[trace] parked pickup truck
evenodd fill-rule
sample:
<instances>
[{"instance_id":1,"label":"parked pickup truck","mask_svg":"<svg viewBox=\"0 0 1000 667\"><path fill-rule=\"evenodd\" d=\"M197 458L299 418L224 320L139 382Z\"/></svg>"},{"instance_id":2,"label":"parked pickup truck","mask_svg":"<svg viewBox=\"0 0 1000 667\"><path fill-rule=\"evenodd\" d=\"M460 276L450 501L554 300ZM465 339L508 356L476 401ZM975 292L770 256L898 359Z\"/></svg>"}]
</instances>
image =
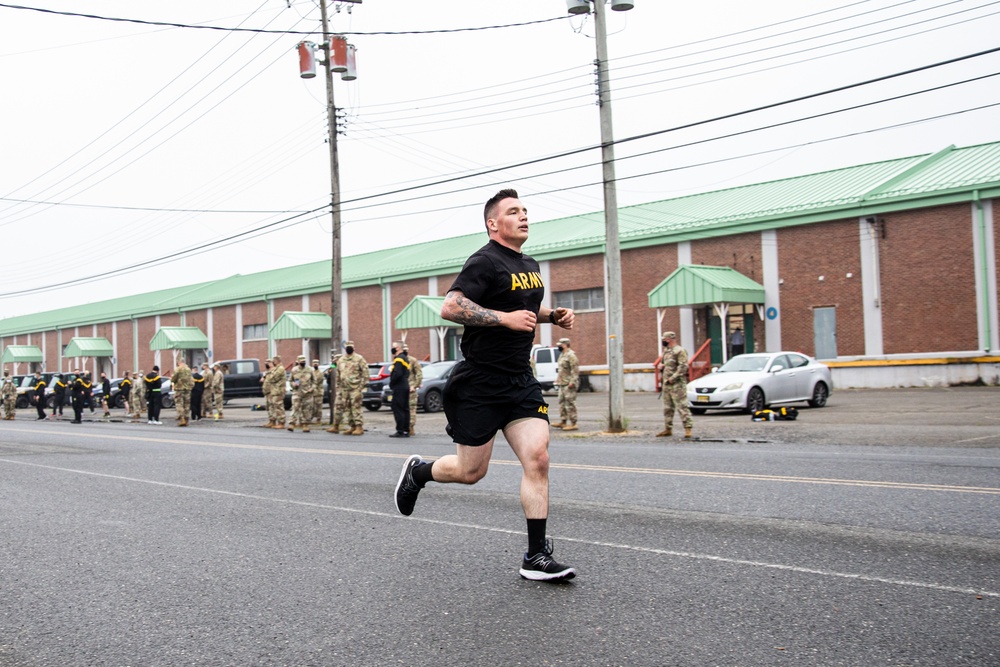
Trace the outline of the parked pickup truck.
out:
<instances>
[{"instance_id":1,"label":"parked pickup truck","mask_svg":"<svg viewBox=\"0 0 1000 667\"><path fill-rule=\"evenodd\" d=\"M238 359L236 360L226 360L215 362L220 364L223 370L224 378L224 400L242 397L262 397L263 393L261 381L262 375L259 359Z\"/></svg>"},{"instance_id":2,"label":"parked pickup truck","mask_svg":"<svg viewBox=\"0 0 1000 667\"><path fill-rule=\"evenodd\" d=\"M548 347L540 345L534 345L531 351L531 360L534 373L543 390L552 390L558 374L557 362L561 352L558 347Z\"/></svg>"}]
</instances>

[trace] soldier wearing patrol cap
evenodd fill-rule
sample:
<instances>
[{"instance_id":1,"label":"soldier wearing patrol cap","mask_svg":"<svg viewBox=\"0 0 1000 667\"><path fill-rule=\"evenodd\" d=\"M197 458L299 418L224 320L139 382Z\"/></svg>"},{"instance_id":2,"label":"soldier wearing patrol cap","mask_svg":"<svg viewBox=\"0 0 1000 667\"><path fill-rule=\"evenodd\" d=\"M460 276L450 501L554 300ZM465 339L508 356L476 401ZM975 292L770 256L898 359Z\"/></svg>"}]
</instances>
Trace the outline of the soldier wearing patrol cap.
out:
<instances>
[{"instance_id":1,"label":"soldier wearing patrol cap","mask_svg":"<svg viewBox=\"0 0 1000 667\"><path fill-rule=\"evenodd\" d=\"M661 338L664 349L663 355L658 367L661 372L662 386L661 392L663 405L664 425L664 430L656 434L658 438L672 436L672 426L675 409L679 412L685 431L685 438L691 438L693 423L687 399L688 352L677 343L675 331L666 331Z\"/></svg>"},{"instance_id":2,"label":"soldier wearing patrol cap","mask_svg":"<svg viewBox=\"0 0 1000 667\"><path fill-rule=\"evenodd\" d=\"M265 385L270 399L269 418L272 423L271 429L285 429L286 415L284 402L287 378L286 370L279 355L275 355L272 360L273 367L265 379Z\"/></svg>"},{"instance_id":3,"label":"soldier wearing patrol cap","mask_svg":"<svg viewBox=\"0 0 1000 667\"><path fill-rule=\"evenodd\" d=\"M312 403L311 407L312 421L318 424L322 422L324 384L325 377L323 372L320 368L320 363L318 359L312 359L312 368L314 376L314 384L311 399Z\"/></svg>"},{"instance_id":4,"label":"soldier wearing patrol cap","mask_svg":"<svg viewBox=\"0 0 1000 667\"><path fill-rule=\"evenodd\" d=\"M292 391L292 416L287 427L289 431L294 431L296 427L300 427L304 433L310 432L310 425L312 414L312 395L315 378L313 371L307 364L307 358L303 355L299 355L296 360L296 364L290 375L290 380Z\"/></svg>"},{"instance_id":5,"label":"soldier wearing patrol cap","mask_svg":"<svg viewBox=\"0 0 1000 667\"><path fill-rule=\"evenodd\" d=\"M557 345L560 350L560 354L557 364L557 377L554 383L558 390L558 397L560 413L560 422L552 424L553 427L560 427L565 431L571 431L578 430L576 401L579 384L579 363L577 357L571 347L570 338L559 338Z\"/></svg>"},{"instance_id":6,"label":"soldier wearing patrol cap","mask_svg":"<svg viewBox=\"0 0 1000 667\"><path fill-rule=\"evenodd\" d=\"M224 372L221 363L214 363L211 388L212 402L214 406L215 416L215 420L223 419L224 389Z\"/></svg>"},{"instance_id":7,"label":"soldier wearing patrol cap","mask_svg":"<svg viewBox=\"0 0 1000 667\"><path fill-rule=\"evenodd\" d=\"M344 393L344 410L340 417L341 426L350 427L351 431L344 431L345 435L364 435L362 407L363 393L369 381L368 365L365 358L355 352L354 341L348 340L344 342L345 353L338 362L338 389Z\"/></svg>"}]
</instances>

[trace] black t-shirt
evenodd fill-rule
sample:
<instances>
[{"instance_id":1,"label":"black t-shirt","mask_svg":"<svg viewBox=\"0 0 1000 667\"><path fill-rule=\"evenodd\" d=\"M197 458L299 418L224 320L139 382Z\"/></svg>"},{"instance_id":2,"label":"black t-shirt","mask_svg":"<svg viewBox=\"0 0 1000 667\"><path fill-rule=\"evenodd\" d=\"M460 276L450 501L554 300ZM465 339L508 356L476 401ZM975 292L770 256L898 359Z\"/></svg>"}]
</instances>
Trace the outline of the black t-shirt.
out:
<instances>
[{"instance_id":1,"label":"black t-shirt","mask_svg":"<svg viewBox=\"0 0 1000 667\"><path fill-rule=\"evenodd\" d=\"M472 301L485 308L505 312L527 310L538 313L545 292L538 263L530 257L510 249L491 239L488 244L471 255L448 291L459 290ZM534 339L534 332L518 332L501 326L485 327L465 325L461 346L464 357L471 363L494 372L510 375L519 375L530 371L530 352Z\"/></svg>"}]
</instances>

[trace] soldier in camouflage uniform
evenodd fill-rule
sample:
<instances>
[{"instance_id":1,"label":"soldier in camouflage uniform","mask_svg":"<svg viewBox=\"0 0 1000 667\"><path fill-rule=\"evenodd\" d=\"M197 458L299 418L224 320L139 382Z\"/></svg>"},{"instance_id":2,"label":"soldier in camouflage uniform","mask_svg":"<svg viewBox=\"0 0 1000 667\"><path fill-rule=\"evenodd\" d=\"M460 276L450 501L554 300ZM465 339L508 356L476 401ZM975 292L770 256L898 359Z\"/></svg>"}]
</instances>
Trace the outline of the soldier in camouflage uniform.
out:
<instances>
[{"instance_id":1,"label":"soldier in camouflage uniform","mask_svg":"<svg viewBox=\"0 0 1000 667\"><path fill-rule=\"evenodd\" d=\"M314 385L312 397L312 421L316 423L322 423L324 383L325 377L323 372L320 368L318 359L312 360L312 367L314 375Z\"/></svg>"},{"instance_id":2,"label":"soldier in camouflage uniform","mask_svg":"<svg viewBox=\"0 0 1000 667\"><path fill-rule=\"evenodd\" d=\"M409 434L413 436L417 410L418 396L418 391L422 384L422 368L419 360L411 358L409 373L409 384L410 388L409 405L410 421ZM408 349L404 343L403 351L409 355Z\"/></svg>"},{"instance_id":3,"label":"soldier in camouflage uniform","mask_svg":"<svg viewBox=\"0 0 1000 667\"><path fill-rule=\"evenodd\" d=\"M558 372L554 383L558 389L558 397L560 413L560 422L552 424L553 427L559 427L566 431L578 430L576 401L579 384L579 363L577 357L572 349L569 338L560 338L557 345L561 351L557 364Z\"/></svg>"},{"instance_id":4,"label":"soldier in camouflage uniform","mask_svg":"<svg viewBox=\"0 0 1000 667\"><path fill-rule=\"evenodd\" d=\"M672 426L675 409L679 412L685 431L685 438L691 438L693 423L688 403L687 392L688 356L687 351L676 342L676 333L669 331L662 336L664 351L659 368L661 372L663 410L665 426L663 431L657 433L657 437L666 437L672 435Z\"/></svg>"},{"instance_id":5,"label":"soldier in camouflage uniform","mask_svg":"<svg viewBox=\"0 0 1000 667\"><path fill-rule=\"evenodd\" d=\"M215 415L215 420L223 419L224 390L224 373L221 364L217 363L213 365L213 370L211 388L211 401L214 407ZM208 391L208 386L205 391Z\"/></svg>"},{"instance_id":6,"label":"soldier in camouflage uniform","mask_svg":"<svg viewBox=\"0 0 1000 667\"><path fill-rule=\"evenodd\" d=\"M292 388L292 416L287 427L289 431L294 431L297 426L302 428L303 432L309 433L312 414L312 395L315 378L312 368L306 365L306 356L298 355L297 363L291 373L290 379Z\"/></svg>"},{"instance_id":7,"label":"soldier in camouflage uniform","mask_svg":"<svg viewBox=\"0 0 1000 667\"><path fill-rule=\"evenodd\" d=\"M10 372L5 370L3 373L3 377L0 381L0 396L2 396L3 410L4 413L3 420L15 420L17 388L14 384L13 378L10 376Z\"/></svg>"},{"instance_id":8,"label":"soldier in camouflage uniform","mask_svg":"<svg viewBox=\"0 0 1000 667\"><path fill-rule=\"evenodd\" d=\"M203 384L204 388L202 402L202 417L211 417L214 412L214 395L212 387L213 386L214 374L212 369L208 363L202 363L201 368L201 373L203 377Z\"/></svg>"},{"instance_id":9,"label":"soldier in camouflage uniform","mask_svg":"<svg viewBox=\"0 0 1000 667\"><path fill-rule=\"evenodd\" d=\"M259 380L261 387L261 392L265 400L266 409L268 416L268 420L262 427L269 428L273 427L275 423L274 419L273 398L270 392L270 377L274 365L272 359L264 359L264 369Z\"/></svg>"},{"instance_id":10,"label":"soldier in camouflage uniform","mask_svg":"<svg viewBox=\"0 0 1000 667\"><path fill-rule=\"evenodd\" d=\"M187 365L184 359L179 357L177 360L173 376L171 382L174 394L175 407L177 414L178 422L178 426L183 427L187 427L190 416L190 407L191 395L194 385L194 380L190 369Z\"/></svg>"},{"instance_id":11,"label":"soldier in camouflage uniform","mask_svg":"<svg viewBox=\"0 0 1000 667\"><path fill-rule=\"evenodd\" d=\"M279 429L285 428L286 414L284 402L286 390L287 377L285 368L281 361L280 356L276 355L272 360L274 365L265 383L268 388L268 394L270 398L269 411L269 416L273 422L272 428Z\"/></svg>"},{"instance_id":12,"label":"soldier in camouflage uniform","mask_svg":"<svg viewBox=\"0 0 1000 667\"><path fill-rule=\"evenodd\" d=\"M145 375L144 371L140 369L135 376L138 379L133 383L132 390L132 396L130 406L134 412L133 417L139 419L147 409L145 390L144 383L142 379Z\"/></svg>"},{"instance_id":13,"label":"soldier in camouflage uniform","mask_svg":"<svg viewBox=\"0 0 1000 667\"><path fill-rule=\"evenodd\" d=\"M343 412L341 414L341 424L352 428L344 434L360 436L364 434L362 407L363 393L370 379L367 362L360 354L356 354L353 341L347 340L345 344L345 353L340 359L338 365L338 383L340 391L344 394Z\"/></svg>"},{"instance_id":14,"label":"soldier in camouflage uniform","mask_svg":"<svg viewBox=\"0 0 1000 667\"><path fill-rule=\"evenodd\" d=\"M331 412L330 425L326 430L327 433L339 433L340 420L344 410L344 392L340 390L339 375L336 381L336 391L334 391L335 383L334 376L337 372L339 362L343 354L335 354L329 367L324 373L327 384L331 389Z\"/></svg>"}]
</instances>

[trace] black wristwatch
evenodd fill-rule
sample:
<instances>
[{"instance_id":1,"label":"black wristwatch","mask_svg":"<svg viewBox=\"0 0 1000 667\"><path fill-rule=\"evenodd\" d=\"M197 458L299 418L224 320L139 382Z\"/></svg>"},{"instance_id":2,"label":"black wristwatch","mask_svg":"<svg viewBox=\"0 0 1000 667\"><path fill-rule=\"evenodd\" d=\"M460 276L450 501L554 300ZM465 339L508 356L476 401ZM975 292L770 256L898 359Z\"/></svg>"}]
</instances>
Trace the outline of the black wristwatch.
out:
<instances>
[{"instance_id":1,"label":"black wristwatch","mask_svg":"<svg viewBox=\"0 0 1000 667\"><path fill-rule=\"evenodd\" d=\"M550 323L555 324L556 324L555 313L555 309L551 310L550 311L548 318L549 316Z\"/></svg>"}]
</instances>

